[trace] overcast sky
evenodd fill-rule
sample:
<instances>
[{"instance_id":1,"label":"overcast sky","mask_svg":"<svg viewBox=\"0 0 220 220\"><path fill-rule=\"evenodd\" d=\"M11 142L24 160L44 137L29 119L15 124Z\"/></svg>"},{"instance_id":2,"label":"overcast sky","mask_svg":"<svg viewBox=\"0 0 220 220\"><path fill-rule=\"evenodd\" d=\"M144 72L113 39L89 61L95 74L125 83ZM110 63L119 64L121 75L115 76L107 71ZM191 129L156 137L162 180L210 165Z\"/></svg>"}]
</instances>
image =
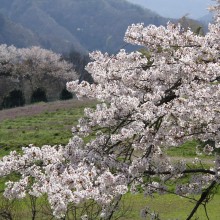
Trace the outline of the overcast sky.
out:
<instances>
[{"instance_id":1,"label":"overcast sky","mask_svg":"<svg viewBox=\"0 0 220 220\"><path fill-rule=\"evenodd\" d=\"M127 0L135 4L139 4L156 12L163 16L173 18L179 18L187 14L188 14L189 17L194 18L199 18L207 14L208 12L206 8L210 5L215 3L214 1L210 0Z\"/></svg>"}]
</instances>

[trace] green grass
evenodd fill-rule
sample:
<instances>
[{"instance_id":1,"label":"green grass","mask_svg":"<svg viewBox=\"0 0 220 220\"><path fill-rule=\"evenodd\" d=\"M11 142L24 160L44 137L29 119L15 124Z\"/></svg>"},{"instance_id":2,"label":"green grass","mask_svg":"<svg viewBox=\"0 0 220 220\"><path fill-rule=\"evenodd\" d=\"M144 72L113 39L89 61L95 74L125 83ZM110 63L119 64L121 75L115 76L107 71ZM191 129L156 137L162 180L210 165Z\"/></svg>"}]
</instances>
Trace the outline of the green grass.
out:
<instances>
[{"instance_id":1,"label":"green grass","mask_svg":"<svg viewBox=\"0 0 220 220\"><path fill-rule=\"evenodd\" d=\"M152 211L158 212L161 220L184 220L189 214L192 210L195 204L186 199L177 196L171 195L155 195L153 199L148 197L147 198L143 197L143 194L138 194L134 195L129 193L122 198L120 205L120 213L121 215L120 220L141 220L140 214L140 210L148 207ZM31 215L30 198L27 198L20 200L9 201L5 199L1 198L0 203L0 210L6 207L11 210L14 217L13 219L20 220L26 220L31 219ZM220 214L219 210L220 202L220 195L218 194L209 202L207 206L207 212L210 220L216 220L220 219ZM50 207L47 201L45 196L37 199L37 219L49 219L51 212ZM206 214L202 205L195 214L192 219L206 220Z\"/></svg>"},{"instance_id":2,"label":"green grass","mask_svg":"<svg viewBox=\"0 0 220 220\"><path fill-rule=\"evenodd\" d=\"M7 154L12 150L20 150L22 146L28 146L30 143L39 146L46 144L54 145L59 144L66 144L72 136L71 131L71 127L77 124L79 118L82 116L85 105L80 107L73 108L69 110L58 110L54 112L46 112L33 116L22 117L12 120L5 120L0 123L0 157ZM140 209L147 207L159 213L162 220L175 219L186 219L187 214L189 214L193 207L193 204L188 200L172 195L155 195L155 199L148 198L144 198L142 194L133 195L129 193L123 197L121 204L123 207L122 212L125 210L124 217L119 218L123 220L140 220ZM0 195L0 211L8 207L13 206L14 218L12 219L20 219L22 220L31 219L30 203L27 202L27 199L19 201L9 202L3 199L2 195ZM168 155L172 157L183 158L191 158L196 157L195 148L198 144L198 142L194 140L186 142L183 146L170 148L167 152ZM220 214L219 210L220 204L220 194L218 191L213 200L209 203L207 207L210 219L212 220L220 219ZM48 204L44 198L36 200L38 201L38 209L42 211L46 207L48 212L50 212ZM201 220L206 219L204 209L201 207L193 219L197 217ZM5 181L14 179L17 176L11 176L9 177L0 179L0 191L4 188ZM43 215L39 215L38 219L48 219L43 217ZM90 107L95 106L90 104Z\"/></svg>"},{"instance_id":3,"label":"green grass","mask_svg":"<svg viewBox=\"0 0 220 220\"><path fill-rule=\"evenodd\" d=\"M45 112L38 115L32 116L22 117L12 120L5 120L0 123L0 146L1 148L0 153L0 157L8 153L12 150L18 150L25 146L32 144L39 146L46 144L52 145L61 144L66 144L72 136L71 131L72 126L77 124L78 120L83 114L84 106L78 108L73 108L69 110L60 110L53 112Z\"/></svg>"},{"instance_id":4,"label":"green grass","mask_svg":"<svg viewBox=\"0 0 220 220\"><path fill-rule=\"evenodd\" d=\"M188 141L182 145L178 147L171 147L167 150L167 154L170 156L187 157L194 157L198 156L196 154L196 146L199 144L198 141L194 140L190 140L192 141Z\"/></svg>"},{"instance_id":5,"label":"green grass","mask_svg":"<svg viewBox=\"0 0 220 220\"><path fill-rule=\"evenodd\" d=\"M30 197L25 197L27 198L16 200L10 200L3 198L1 198L0 203L0 212L4 211L3 210L11 214L13 220L28 220L32 219L31 206L31 202ZM50 208L49 204L46 199L46 197L36 198L36 218L34 219L41 220L45 220L52 219L51 216L52 216L52 212ZM0 220L1 219L10 219L8 218L1 218L3 216L0 216Z\"/></svg>"},{"instance_id":6,"label":"green grass","mask_svg":"<svg viewBox=\"0 0 220 220\"><path fill-rule=\"evenodd\" d=\"M186 199L173 195L155 195L153 199L148 197L146 198L143 197L143 194L139 194L133 195L129 193L123 198L128 207L128 211L122 219L125 220L141 220L140 213L140 209L148 207L152 210L159 213L160 219L165 220L172 219L172 220L176 219L181 220L186 219L187 215L191 212L195 204ZM216 194L213 200L210 201L207 206L207 210L210 220L215 220L220 219L220 214L219 210L220 204L220 194ZM197 216L199 220L206 220L205 212L203 206L201 206L195 215L192 219L196 219Z\"/></svg>"}]
</instances>

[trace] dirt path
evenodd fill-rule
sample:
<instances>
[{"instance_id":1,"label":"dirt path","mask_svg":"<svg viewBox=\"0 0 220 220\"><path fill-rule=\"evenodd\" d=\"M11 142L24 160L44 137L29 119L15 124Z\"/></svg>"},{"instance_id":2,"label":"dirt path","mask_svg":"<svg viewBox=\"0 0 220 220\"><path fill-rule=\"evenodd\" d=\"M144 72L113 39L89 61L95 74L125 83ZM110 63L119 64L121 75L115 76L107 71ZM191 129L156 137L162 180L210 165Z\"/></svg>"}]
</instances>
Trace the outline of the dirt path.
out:
<instances>
[{"instance_id":1,"label":"dirt path","mask_svg":"<svg viewBox=\"0 0 220 220\"><path fill-rule=\"evenodd\" d=\"M188 163L192 163L193 162L195 158L183 157L179 157L175 156L171 157L173 156L170 157L172 162L176 162L181 160L185 160L187 164ZM213 165L214 158L210 158L212 157L208 158L202 158L201 160L204 164L209 165Z\"/></svg>"},{"instance_id":2,"label":"dirt path","mask_svg":"<svg viewBox=\"0 0 220 220\"><path fill-rule=\"evenodd\" d=\"M48 111L50 112L62 109L69 109L75 107L80 107L87 104L91 104L95 102L93 100L83 99L85 100L70 99L72 100L61 101L57 101L46 103L39 103L31 105L23 106L25 107L20 107L9 109L0 110L0 122L7 119L14 119L18 117L26 116L30 116L39 114L43 112Z\"/></svg>"}]
</instances>

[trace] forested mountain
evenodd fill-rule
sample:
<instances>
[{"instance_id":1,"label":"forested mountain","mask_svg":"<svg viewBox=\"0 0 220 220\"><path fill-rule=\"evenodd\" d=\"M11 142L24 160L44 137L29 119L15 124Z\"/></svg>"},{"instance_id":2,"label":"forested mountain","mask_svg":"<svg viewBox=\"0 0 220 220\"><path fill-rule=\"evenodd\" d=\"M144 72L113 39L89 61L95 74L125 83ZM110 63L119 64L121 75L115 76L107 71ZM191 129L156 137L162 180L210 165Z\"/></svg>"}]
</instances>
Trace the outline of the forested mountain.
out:
<instances>
[{"instance_id":1,"label":"forested mountain","mask_svg":"<svg viewBox=\"0 0 220 220\"><path fill-rule=\"evenodd\" d=\"M18 47L27 47L30 45L40 45L40 41L39 37L30 30L26 28L25 28L21 25L11 21L2 14L0 12L0 43L4 43L9 45L14 44Z\"/></svg>"},{"instance_id":2,"label":"forested mountain","mask_svg":"<svg viewBox=\"0 0 220 220\"><path fill-rule=\"evenodd\" d=\"M213 22L213 17L215 16L211 13L209 13L205 15L198 19L201 24L204 24L202 25L206 28L205 31L209 30L208 29L207 26L208 28L208 24Z\"/></svg>"},{"instance_id":3,"label":"forested mountain","mask_svg":"<svg viewBox=\"0 0 220 220\"><path fill-rule=\"evenodd\" d=\"M123 37L126 30L127 26L133 23L143 22L147 25L148 24L164 25L168 20L151 11L132 4L124 0L38 0L1 0L0 14L1 13L0 21L3 21L3 26L0 22L0 43L14 44L16 46L20 47L34 45L40 45L45 48L60 52L68 51L70 49L83 52L92 51L97 49L109 52L116 52L123 44Z\"/></svg>"}]
</instances>

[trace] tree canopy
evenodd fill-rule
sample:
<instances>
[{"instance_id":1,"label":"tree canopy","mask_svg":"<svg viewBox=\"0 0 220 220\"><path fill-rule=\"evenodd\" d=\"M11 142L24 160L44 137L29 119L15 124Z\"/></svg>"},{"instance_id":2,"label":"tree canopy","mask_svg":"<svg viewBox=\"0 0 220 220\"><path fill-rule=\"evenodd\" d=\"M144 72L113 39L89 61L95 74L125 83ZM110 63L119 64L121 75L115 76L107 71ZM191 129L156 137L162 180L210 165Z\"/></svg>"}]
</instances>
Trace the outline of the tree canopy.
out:
<instances>
[{"instance_id":1,"label":"tree canopy","mask_svg":"<svg viewBox=\"0 0 220 220\"><path fill-rule=\"evenodd\" d=\"M76 73L73 69L72 65L63 59L61 55L53 52L36 46L29 48L17 48L13 46L7 46L5 43L0 46L0 76L12 77L17 78L29 78L34 77L39 79L42 79L44 75L53 75L54 77L63 78L67 80L76 79Z\"/></svg>"},{"instance_id":2,"label":"tree canopy","mask_svg":"<svg viewBox=\"0 0 220 220\"><path fill-rule=\"evenodd\" d=\"M78 81L69 82L67 86L68 90L76 92L79 97L88 97L99 101L96 109L86 108L84 117L80 119L78 125L72 128L73 137L66 146L44 146L40 148L32 145L23 149L23 154L12 152L0 161L0 175L4 176L14 172L20 173L20 180L13 182L9 180L4 195L8 198L22 198L28 194L38 196L46 194L56 217L64 218L69 204L76 204L89 200L94 200L101 206L100 219L112 219L122 195L129 191L133 193L138 192L150 197L154 193L170 193L191 199L194 194L201 195L198 200L193 199L195 206L186 219L191 219L200 205L206 203L220 183L220 157L218 151L220 147L220 85L217 80L220 72L219 58L220 42L220 1L216 0L217 5L210 8L216 12L215 23L209 25L209 32L204 36L195 35L190 29L185 30L179 25L168 23L167 27L150 25L146 27L142 24L134 24L128 27L125 37L125 42L145 47L150 55L146 57L143 53L137 52L128 53L124 50L113 56L96 51L90 54L94 61L88 64L86 69L93 77L95 83L91 84L84 81L79 84ZM186 141L193 138L202 141L212 140L216 143L214 147L206 144L201 151L206 154L216 154L211 168L204 168L202 157L195 158L194 166L188 166L183 158L175 162L166 154L167 148L179 146ZM179 181L184 175L189 175L188 183ZM167 188L170 182L176 187L172 192ZM142 209L142 216L146 218L147 211ZM86 215L81 219L88 219Z\"/></svg>"}]
</instances>

